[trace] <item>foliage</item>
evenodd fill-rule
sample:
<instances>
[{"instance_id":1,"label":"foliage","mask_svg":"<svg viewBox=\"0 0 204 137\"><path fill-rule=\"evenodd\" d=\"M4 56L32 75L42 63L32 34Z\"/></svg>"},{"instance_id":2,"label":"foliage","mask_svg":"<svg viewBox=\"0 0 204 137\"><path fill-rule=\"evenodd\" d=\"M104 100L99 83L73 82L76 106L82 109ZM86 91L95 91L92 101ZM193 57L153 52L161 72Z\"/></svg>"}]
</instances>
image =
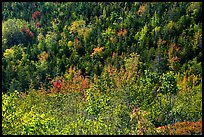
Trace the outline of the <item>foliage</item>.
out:
<instances>
[{"instance_id":1,"label":"foliage","mask_svg":"<svg viewBox=\"0 0 204 137\"><path fill-rule=\"evenodd\" d=\"M202 23L199 14L201 11L201 5L199 2L194 4L186 2L182 3L139 3L130 2L124 3L71 3L52 3L44 2L22 3L14 2L11 4L7 3L3 3L2 8L2 26L3 45L2 52L14 45L23 44L27 49L26 54L31 55L30 60L37 61L39 54L45 51L49 57L47 64L49 67L42 72L42 77L34 73L33 79L39 77L39 81L33 83L35 88L39 86L39 82L43 82L48 87L48 83L43 79L49 75L52 79L59 75L64 75L67 67L75 66L82 71L82 75L88 75L92 77L96 74L99 76L108 62L119 69L123 63L123 58L134 51L141 56L141 61L145 62L142 67L147 70L151 65L158 73L162 73L170 69L177 72L182 65L186 63L185 60L190 60L198 55L201 63L201 52ZM150 49L154 49L149 58L146 58L147 53ZM115 58L110 58L114 52L118 56ZM23 86L23 90L29 89L28 86ZM96 53L100 47L99 57ZM176 15L177 21L171 15ZM9 86L3 88L9 91ZM103 54L100 53L103 46ZM167 60L170 64L166 63ZM26 82L25 85L30 83ZM92 54L97 56L91 56ZM3 78L3 82L6 83Z\"/></svg>"},{"instance_id":2,"label":"foliage","mask_svg":"<svg viewBox=\"0 0 204 137\"><path fill-rule=\"evenodd\" d=\"M32 38L34 34L32 33L28 27L29 24L25 21L20 19L8 19L7 21L3 21L2 24L2 39L7 41L6 47L3 47L3 51L4 50L8 48L10 48L15 45L22 44L28 44L30 40L31 41L32 41ZM30 39L29 38L30 36Z\"/></svg>"},{"instance_id":3,"label":"foliage","mask_svg":"<svg viewBox=\"0 0 204 137\"><path fill-rule=\"evenodd\" d=\"M162 126L157 128L157 133L158 131L159 135L202 135L202 122L200 119L199 121L193 122L186 121L182 122L179 122L172 125L166 126Z\"/></svg>"},{"instance_id":4,"label":"foliage","mask_svg":"<svg viewBox=\"0 0 204 137\"><path fill-rule=\"evenodd\" d=\"M156 134L155 126L149 121L149 112L144 111L139 109L139 108L134 107L130 116L131 118L131 120L130 120L133 124L132 128L131 129L131 134L142 135L149 135ZM134 126L135 125L137 126Z\"/></svg>"},{"instance_id":5,"label":"foliage","mask_svg":"<svg viewBox=\"0 0 204 137\"><path fill-rule=\"evenodd\" d=\"M16 134L37 135L66 134L88 134L93 135L98 134L117 135L126 134L133 135L202 134L201 128L202 110L202 2L196 2L103 2L2 2L2 133L7 135Z\"/></svg>"},{"instance_id":6,"label":"foliage","mask_svg":"<svg viewBox=\"0 0 204 137\"><path fill-rule=\"evenodd\" d=\"M160 90L160 92L165 94L166 93L176 94L177 92L177 84L176 80L172 71L168 72L167 73L162 75L161 85Z\"/></svg>"},{"instance_id":7,"label":"foliage","mask_svg":"<svg viewBox=\"0 0 204 137\"><path fill-rule=\"evenodd\" d=\"M110 108L108 107L110 107L108 103L109 103L110 98L105 95L106 94L101 94L99 90L95 89L96 91L92 91L94 90L91 88L85 91L87 92L85 94L87 103L86 111L87 111L89 115L97 115L103 112L104 110L105 112L107 108L106 107Z\"/></svg>"}]
</instances>

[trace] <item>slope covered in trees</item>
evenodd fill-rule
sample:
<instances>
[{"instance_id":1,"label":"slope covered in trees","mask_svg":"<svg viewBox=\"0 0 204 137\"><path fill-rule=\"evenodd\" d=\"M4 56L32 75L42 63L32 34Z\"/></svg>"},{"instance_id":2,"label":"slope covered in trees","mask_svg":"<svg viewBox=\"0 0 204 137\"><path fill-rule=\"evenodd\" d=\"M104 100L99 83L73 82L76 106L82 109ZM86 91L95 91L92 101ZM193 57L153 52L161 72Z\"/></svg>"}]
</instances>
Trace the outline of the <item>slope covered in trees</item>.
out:
<instances>
[{"instance_id":1,"label":"slope covered in trees","mask_svg":"<svg viewBox=\"0 0 204 137\"><path fill-rule=\"evenodd\" d=\"M9 2L2 2L2 106L2 128L3 134L202 134L202 27L202 2L196 2Z\"/></svg>"}]
</instances>

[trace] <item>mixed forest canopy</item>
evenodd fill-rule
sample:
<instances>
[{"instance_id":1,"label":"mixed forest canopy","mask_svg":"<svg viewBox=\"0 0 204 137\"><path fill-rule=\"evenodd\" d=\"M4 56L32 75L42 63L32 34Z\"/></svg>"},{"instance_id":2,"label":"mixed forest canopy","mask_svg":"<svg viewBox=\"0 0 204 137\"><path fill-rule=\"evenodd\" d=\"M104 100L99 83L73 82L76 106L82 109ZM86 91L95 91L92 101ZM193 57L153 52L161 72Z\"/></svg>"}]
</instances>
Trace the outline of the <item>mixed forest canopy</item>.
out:
<instances>
[{"instance_id":1,"label":"mixed forest canopy","mask_svg":"<svg viewBox=\"0 0 204 137\"><path fill-rule=\"evenodd\" d=\"M87 117L78 117L78 113L89 116L97 117L101 126L104 130L87 133L80 131L70 130L66 130L65 126L71 128L70 123L63 123L63 117L60 117L58 122L52 120L52 122L61 124L61 129L58 124L53 132L50 132L45 129L38 134L54 134L108 134L113 131L111 134L157 134L156 129L149 132L149 129L144 133L138 129L143 128L153 128L185 121L197 122L202 119L202 2L2 2L2 80L3 110L3 117L10 113L7 109L8 101L3 100L13 101L14 105L25 107L26 103L21 100L17 101L12 96L23 98L20 94L27 96L25 99L29 105L29 98L35 95L38 101L33 102L37 104L44 99L49 102L46 97L40 95L43 94L54 94L50 100L54 102L60 97L62 102L68 98L76 104L81 104L81 99L86 103L79 105L82 111L73 113L72 117L76 114L75 120L79 120L84 118L85 123ZM2 130L6 134L16 134L19 130L19 134L31 134L27 130L20 132L23 128L12 124L9 128L6 123ZM145 114L146 123L134 125L138 122L133 120L136 115L137 109L142 111L139 113ZM101 117L107 117L114 112L113 118L101 123L100 123ZM106 130L106 126L109 124L115 129ZM5 123L9 121L9 118L3 118ZM88 125L80 124L82 129ZM65 113L55 115L56 120L59 116ZM11 127L17 131L10 131ZM77 100L72 100L73 95ZM192 131L192 134L197 134L197 132ZM40 108L36 108L39 114ZM46 107L42 105L42 108L47 109ZM60 107L70 107L65 105ZM148 126L144 127L143 126L148 123ZM21 113L30 113L30 111ZM120 123L114 123L115 120ZM111 125L112 121L115 125ZM47 106L52 105L48 103Z\"/></svg>"},{"instance_id":2,"label":"mixed forest canopy","mask_svg":"<svg viewBox=\"0 0 204 137\"><path fill-rule=\"evenodd\" d=\"M161 74L171 70L175 72L183 72L191 67L193 74L201 74L202 40L202 5L198 2L166 2L155 3L129 2L120 2L122 3L108 2L101 3L93 2L62 2L58 3L44 2L12 2L12 3L2 3L2 49L3 91L12 91L17 90L22 91L27 90L31 82L37 90L40 82L46 87L49 82L47 78L53 79L58 76L62 76L68 71L70 67L75 67L78 71L80 68L82 75L94 77L94 73L99 76L104 69L105 65L110 64L114 66L118 69L124 65L124 58L133 52L139 54L141 65L139 71L149 70Z\"/></svg>"}]
</instances>

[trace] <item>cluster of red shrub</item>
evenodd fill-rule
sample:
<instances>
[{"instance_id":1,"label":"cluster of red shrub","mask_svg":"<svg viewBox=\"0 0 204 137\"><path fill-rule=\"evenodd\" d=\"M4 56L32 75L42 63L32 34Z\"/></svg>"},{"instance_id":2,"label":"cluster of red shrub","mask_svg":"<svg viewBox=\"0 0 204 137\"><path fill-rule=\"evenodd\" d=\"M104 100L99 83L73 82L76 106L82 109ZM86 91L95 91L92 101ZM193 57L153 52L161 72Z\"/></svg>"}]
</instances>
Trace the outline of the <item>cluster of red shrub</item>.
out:
<instances>
[{"instance_id":1,"label":"cluster of red shrub","mask_svg":"<svg viewBox=\"0 0 204 137\"><path fill-rule=\"evenodd\" d=\"M23 28L22 31L23 32L25 33L33 39L34 39L34 34L31 32L29 28Z\"/></svg>"},{"instance_id":2,"label":"cluster of red shrub","mask_svg":"<svg viewBox=\"0 0 204 137\"><path fill-rule=\"evenodd\" d=\"M40 28L41 25L40 22L37 22L36 24L36 28Z\"/></svg>"},{"instance_id":3,"label":"cluster of red shrub","mask_svg":"<svg viewBox=\"0 0 204 137\"><path fill-rule=\"evenodd\" d=\"M33 20L38 18L41 14L41 12L37 11L36 11L32 14L32 18Z\"/></svg>"},{"instance_id":4,"label":"cluster of red shrub","mask_svg":"<svg viewBox=\"0 0 204 137\"><path fill-rule=\"evenodd\" d=\"M59 90L61 90L61 85L62 87L61 82L62 81L58 80L54 83L54 87L58 89Z\"/></svg>"},{"instance_id":5,"label":"cluster of red shrub","mask_svg":"<svg viewBox=\"0 0 204 137\"><path fill-rule=\"evenodd\" d=\"M86 96L84 92L86 92L84 91L90 87L90 81L88 77L83 77L85 76L81 75L81 71L80 70L76 70L75 66L74 68L70 67L69 73L73 73L73 77L72 78L68 80L69 79L64 79L63 77L57 78L58 79L54 81L53 86L54 87L49 87L49 93L55 94L57 93L61 93L65 94L71 92L79 92L84 93L84 97Z\"/></svg>"},{"instance_id":6,"label":"cluster of red shrub","mask_svg":"<svg viewBox=\"0 0 204 137\"><path fill-rule=\"evenodd\" d=\"M38 18L41 14L41 12L37 11L35 11L32 15L32 19L34 20ZM40 22L37 22L36 24L36 28L40 28L41 26Z\"/></svg>"}]
</instances>

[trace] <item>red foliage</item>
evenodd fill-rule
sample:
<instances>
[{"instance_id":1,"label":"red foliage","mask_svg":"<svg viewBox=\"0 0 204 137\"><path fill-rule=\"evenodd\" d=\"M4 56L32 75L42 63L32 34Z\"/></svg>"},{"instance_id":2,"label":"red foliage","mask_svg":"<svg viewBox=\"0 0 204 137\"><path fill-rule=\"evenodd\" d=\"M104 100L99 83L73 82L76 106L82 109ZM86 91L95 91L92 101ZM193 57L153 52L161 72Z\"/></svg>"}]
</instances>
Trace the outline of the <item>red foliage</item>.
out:
<instances>
[{"instance_id":1,"label":"red foliage","mask_svg":"<svg viewBox=\"0 0 204 137\"><path fill-rule=\"evenodd\" d=\"M25 33L33 39L34 39L34 35L30 30L29 28L23 28L21 31Z\"/></svg>"},{"instance_id":2,"label":"red foliage","mask_svg":"<svg viewBox=\"0 0 204 137\"><path fill-rule=\"evenodd\" d=\"M41 15L41 12L37 11L36 11L32 14L32 18L33 20L37 18Z\"/></svg>"},{"instance_id":3,"label":"red foliage","mask_svg":"<svg viewBox=\"0 0 204 137\"><path fill-rule=\"evenodd\" d=\"M58 89L59 90L61 90L61 85L62 87L61 82L59 79L58 82L57 80L54 84L54 87Z\"/></svg>"},{"instance_id":4,"label":"red foliage","mask_svg":"<svg viewBox=\"0 0 204 137\"><path fill-rule=\"evenodd\" d=\"M41 25L40 22L37 22L36 24L36 28L40 28Z\"/></svg>"}]
</instances>

